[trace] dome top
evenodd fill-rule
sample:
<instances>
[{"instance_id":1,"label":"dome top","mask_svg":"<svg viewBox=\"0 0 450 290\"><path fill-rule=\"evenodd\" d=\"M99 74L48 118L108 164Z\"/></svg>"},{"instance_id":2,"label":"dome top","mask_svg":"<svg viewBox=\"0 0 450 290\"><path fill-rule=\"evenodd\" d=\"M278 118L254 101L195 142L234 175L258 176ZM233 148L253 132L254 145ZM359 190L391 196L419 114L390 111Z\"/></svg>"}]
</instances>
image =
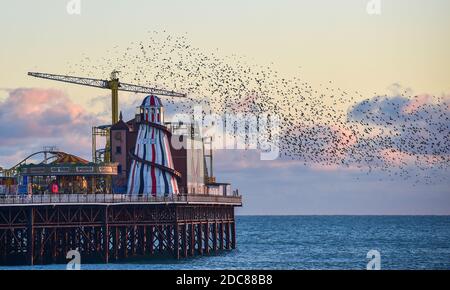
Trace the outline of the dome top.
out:
<instances>
[{"instance_id":1,"label":"dome top","mask_svg":"<svg viewBox=\"0 0 450 290\"><path fill-rule=\"evenodd\" d=\"M142 103L141 107L144 108L149 108L151 107L156 108L163 107L163 105L159 97L152 95L148 95L150 96L145 97Z\"/></svg>"},{"instance_id":2,"label":"dome top","mask_svg":"<svg viewBox=\"0 0 450 290\"><path fill-rule=\"evenodd\" d=\"M164 108L161 101L159 97L152 95L148 95L150 96L145 97L139 109L142 121L146 121L160 124L164 122Z\"/></svg>"}]
</instances>

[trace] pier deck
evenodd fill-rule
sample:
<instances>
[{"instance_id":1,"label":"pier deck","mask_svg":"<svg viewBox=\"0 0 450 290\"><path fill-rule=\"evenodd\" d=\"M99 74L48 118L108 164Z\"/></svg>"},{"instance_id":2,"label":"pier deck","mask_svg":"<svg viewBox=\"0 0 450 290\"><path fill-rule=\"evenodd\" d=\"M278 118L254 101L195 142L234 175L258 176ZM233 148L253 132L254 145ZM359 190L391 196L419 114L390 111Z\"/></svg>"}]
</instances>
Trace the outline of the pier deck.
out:
<instances>
[{"instance_id":1,"label":"pier deck","mask_svg":"<svg viewBox=\"0 0 450 290\"><path fill-rule=\"evenodd\" d=\"M121 195L37 195L32 197L0 197L0 265L26 265L68 263L66 256L69 251L78 249L83 263L106 263L123 260L133 257L146 258L163 256L177 259L199 255L208 255L223 250L230 250L236 248L236 237L234 207L243 205L240 196L182 195L168 198L140 197L133 197Z\"/></svg>"},{"instance_id":2,"label":"pier deck","mask_svg":"<svg viewBox=\"0 0 450 290\"><path fill-rule=\"evenodd\" d=\"M206 204L242 206L242 196L229 196L209 195L201 194L179 195L167 197L140 196L136 196L113 194L58 194L56 195L44 195L22 196L15 195L13 196L0 196L0 207L5 206L16 206L39 205L76 205L74 204L93 205L98 204L103 205L126 204Z\"/></svg>"}]
</instances>

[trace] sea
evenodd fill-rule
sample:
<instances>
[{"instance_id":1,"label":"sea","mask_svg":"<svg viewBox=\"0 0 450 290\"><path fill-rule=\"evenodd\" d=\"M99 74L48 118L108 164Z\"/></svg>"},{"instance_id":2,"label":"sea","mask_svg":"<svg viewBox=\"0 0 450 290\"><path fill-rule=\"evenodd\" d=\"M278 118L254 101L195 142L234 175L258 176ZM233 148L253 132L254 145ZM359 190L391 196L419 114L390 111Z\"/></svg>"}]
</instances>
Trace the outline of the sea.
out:
<instances>
[{"instance_id":1,"label":"sea","mask_svg":"<svg viewBox=\"0 0 450 290\"><path fill-rule=\"evenodd\" d=\"M90 265L81 263L81 270L166 270L194 270L271 269L318 269L322 270L351 269L364 270L376 257L379 268L384 270L423 269L450 269L450 216L238 216L237 221L237 249L219 254L185 259L177 261L172 259L146 260L135 261L128 263L96 264ZM0 269L37 270L53 270L66 269L66 265L48 265L50 266L16 267L0 267Z\"/></svg>"}]
</instances>

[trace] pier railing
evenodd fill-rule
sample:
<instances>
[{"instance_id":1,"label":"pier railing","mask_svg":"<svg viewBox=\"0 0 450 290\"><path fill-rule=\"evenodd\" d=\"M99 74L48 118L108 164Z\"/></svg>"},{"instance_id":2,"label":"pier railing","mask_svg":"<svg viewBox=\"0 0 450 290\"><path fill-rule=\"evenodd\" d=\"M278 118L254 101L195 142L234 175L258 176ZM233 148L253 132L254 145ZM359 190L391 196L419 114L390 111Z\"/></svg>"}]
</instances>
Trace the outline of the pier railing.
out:
<instances>
[{"instance_id":1,"label":"pier railing","mask_svg":"<svg viewBox=\"0 0 450 290\"><path fill-rule=\"evenodd\" d=\"M133 203L140 204L144 203L149 204L153 203L158 204L171 204L226 204L239 206L242 205L242 196L225 196L200 194L176 195L166 197L158 196L137 196L114 194L55 194L53 195L45 194L43 195L34 195L30 196L10 195L0 196L0 205L17 205L62 204L118 204L122 203L133 204Z\"/></svg>"}]
</instances>

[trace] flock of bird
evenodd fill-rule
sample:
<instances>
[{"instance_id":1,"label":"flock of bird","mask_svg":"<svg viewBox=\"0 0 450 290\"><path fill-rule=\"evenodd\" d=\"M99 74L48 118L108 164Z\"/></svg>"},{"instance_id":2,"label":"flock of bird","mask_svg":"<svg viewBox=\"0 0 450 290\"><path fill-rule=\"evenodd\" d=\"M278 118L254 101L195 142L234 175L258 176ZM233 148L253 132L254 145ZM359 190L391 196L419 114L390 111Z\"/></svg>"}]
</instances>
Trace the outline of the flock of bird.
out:
<instances>
[{"instance_id":1,"label":"flock of bird","mask_svg":"<svg viewBox=\"0 0 450 290\"><path fill-rule=\"evenodd\" d=\"M280 118L280 131L268 133L268 138L279 144L282 159L298 160L306 165L335 166L364 170L368 174L376 169L387 172L393 178L413 179L417 182L430 183L446 176L450 162L450 103L448 98L429 97L425 103L422 97L408 95L409 91L401 91L395 96L380 96L365 98L361 93L336 88L331 81L316 87L298 77L285 77L271 66L255 64L245 57L236 55L222 56L218 51L208 52L191 45L186 35L174 36L166 32L150 31L145 40L133 43L125 48L115 46L100 59L85 58L71 65L69 74L80 74L95 77L99 75L106 76L114 69L121 71L120 78L126 82L166 89L187 93L188 99L164 99L174 111L192 113L194 105L201 104L208 109L204 113L227 114L250 114L254 116L271 115ZM247 134L237 130L235 134ZM234 124L239 127L249 124ZM244 139L248 136L236 136Z\"/></svg>"}]
</instances>

